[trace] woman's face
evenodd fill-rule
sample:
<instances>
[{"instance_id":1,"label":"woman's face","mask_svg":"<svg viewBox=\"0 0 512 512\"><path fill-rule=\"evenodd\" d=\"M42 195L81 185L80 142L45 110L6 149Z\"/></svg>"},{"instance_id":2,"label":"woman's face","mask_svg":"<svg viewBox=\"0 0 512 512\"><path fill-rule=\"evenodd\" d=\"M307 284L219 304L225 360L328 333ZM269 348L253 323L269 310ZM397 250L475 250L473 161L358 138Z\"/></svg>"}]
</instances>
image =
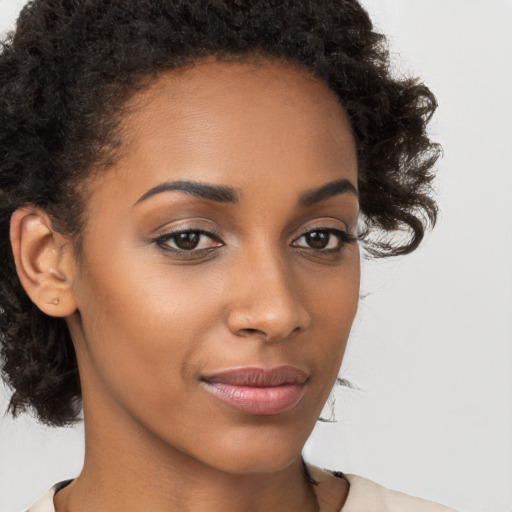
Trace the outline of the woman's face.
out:
<instances>
[{"instance_id":1,"label":"woman's face","mask_svg":"<svg viewBox=\"0 0 512 512\"><path fill-rule=\"evenodd\" d=\"M119 436L136 431L185 456L209 466L236 473L270 471L282 468L297 459L335 382L358 303L359 281L359 250L349 235L355 235L358 212L356 152L348 121L333 93L323 83L287 64L265 61L258 64L222 63L209 60L190 68L169 72L132 101L130 112L122 122L123 156L111 170L90 180L82 259L73 272L72 289L79 310L68 320L76 347L82 381L86 422L102 422L103 433L113 428Z\"/></svg>"}]
</instances>

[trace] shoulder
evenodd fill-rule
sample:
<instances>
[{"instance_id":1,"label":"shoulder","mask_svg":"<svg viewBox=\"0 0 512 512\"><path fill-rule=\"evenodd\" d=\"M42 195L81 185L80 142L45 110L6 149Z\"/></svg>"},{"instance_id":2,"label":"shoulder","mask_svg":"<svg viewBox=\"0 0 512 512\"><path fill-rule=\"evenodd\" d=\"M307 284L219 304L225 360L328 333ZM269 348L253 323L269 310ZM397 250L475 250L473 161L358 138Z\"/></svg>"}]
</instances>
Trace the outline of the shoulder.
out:
<instances>
[{"instance_id":1,"label":"shoulder","mask_svg":"<svg viewBox=\"0 0 512 512\"><path fill-rule=\"evenodd\" d=\"M53 498L56 491L56 486L54 486L31 507L29 509L27 512L55 512L55 510L53 502Z\"/></svg>"},{"instance_id":2,"label":"shoulder","mask_svg":"<svg viewBox=\"0 0 512 512\"><path fill-rule=\"evenodd\" d=\"M72 480L65 480L67 481L60 482L56 484L47 491L35 504L31 506L27 512L55 512L54 503L53 499L56 492L68 485Z\"/></svg>"},{"instance_id":3,"label":"shoulder","mask_svg":"<svg viewBox=\"0 0 512 512\"><path fill-rule=\"evenodd\" d=\"M388 489L368 479L354 475L337 473L336 476L331 472L312 466L308 464L308 469L312 477L319 483L315 490L321 503L329 509L329 504L333 502L330 494L333 490L333 482L340 477L344 478L350 485L347 499L340 512L457 512L452 509L436 503ZM26 512L55 512L53 501L54 494L70 482L64 481L54 486Z\"/></svg>"},{"instance_id":4,"label":"shoulder","mask_svg":"<svg viewBox=\"0 0 512 512\"><path fill-rule=\"evenodd\" d=\"M388 489L372 481L362 477L353 475L345 475L350 485L350 491L346 502L342 510L344 512L361 512L365 511L386 512L455 512L454 510L442 505L396 491ZM368 509L369 505L373 508Z\"/></svg>"},{"instance_id":5,"label":"shoulder","mask_svg":"<svg viewBox=\"0 0 512 512\"><path fill-rule=\"evenodd\" d=\"M349 484L348 495L342 509L336 508L338 512L456 512L452 509L433 502L388 489L368 479L355 475L335 473L312 466L308 464L309 473L318 483L315 490L320 503L324 502L329 510L335 510L330 506L334 503L329 495L329 491L332 487L333 479L344 478Z\"/></svg>"}]
</instances>

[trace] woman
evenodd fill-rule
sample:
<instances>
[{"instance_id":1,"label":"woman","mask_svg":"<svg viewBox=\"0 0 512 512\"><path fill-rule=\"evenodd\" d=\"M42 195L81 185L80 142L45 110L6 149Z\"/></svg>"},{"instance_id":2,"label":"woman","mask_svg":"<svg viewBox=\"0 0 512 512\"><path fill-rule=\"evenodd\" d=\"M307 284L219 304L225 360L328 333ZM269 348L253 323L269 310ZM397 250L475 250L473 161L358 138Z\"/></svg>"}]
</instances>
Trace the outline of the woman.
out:
<instances>
[{"instance_id":1,"label":"woman","mask_svg":"<svg viewBox=\"0 0 512 512\"><path fill-rule=\"evenodd\" d=\"M363 478L325 472L304 463L300 453L335 382L358 303L359 283L359 240L374 257L404 254L415 249L437 213L429 189L438 149L424 133L436 104L428 88L413 81L392 78L382 36L374 33L368 16L356 1L279 2L39 0L24 8L14 35L0 56L2 236L2 317L4 375L13 390L11 412L33 409L41 421L58 426L76 422L82 403L86 435L86 455L83 470L74 481L57 484L30 512L104 510L313 511L400 510L441 511L447 508L387 490Z\"/></svg>"}]
</instances>

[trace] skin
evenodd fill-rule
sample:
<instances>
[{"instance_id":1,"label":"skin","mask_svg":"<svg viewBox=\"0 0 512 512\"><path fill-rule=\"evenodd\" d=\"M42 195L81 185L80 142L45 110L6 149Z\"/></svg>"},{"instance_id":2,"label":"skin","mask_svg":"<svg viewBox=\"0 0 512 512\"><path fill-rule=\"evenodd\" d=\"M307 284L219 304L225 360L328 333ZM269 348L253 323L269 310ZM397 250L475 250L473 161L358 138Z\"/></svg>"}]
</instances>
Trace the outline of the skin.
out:
<instances>
[{"instance_id":1,"label":"skin","mask_svg":"<svg viewBox=\"0 0 512 512\"><path fill-rule=\"evenodd\" d=\"M167 73L131 101L130 112L122 121L123 155L111 170L88 179L88 202L81 260L75 259L71 242L53 230L45 213L29 207L13 215L11 236L20 278L32 299L48 314L65 317L74 341L82 384L86 437L86 458L81 476L54 497L58 512L79 512L87 510L132 511L318 511L314 493L304 478L300 453L335 382L357 307L359 290L359 250L356 242L344 244L334 230L355 234L358 214L357 194L342 191L306 206L297 205L302 196L333 181L346 180L357 188L357 163L355 145L345 113L326 84L284 62L224 63L208 59L195 66ZM270 368L284 364L296 366L308 374L305 394L295 406L285 412L263 416L240 411L206 391L200 377L219 371L247 366ZM164 191L139 200L157 185L179 180L232 188L237 202L218 202L181 191ZM176 238L160 238L175 229L215 232L213 237L200 234L199 252L176 253ZM313 249L304 233L317 230L328 238L328 249ZM334 493L342 504L349 489L341 479Z\"/></svg>"}]
</instances>

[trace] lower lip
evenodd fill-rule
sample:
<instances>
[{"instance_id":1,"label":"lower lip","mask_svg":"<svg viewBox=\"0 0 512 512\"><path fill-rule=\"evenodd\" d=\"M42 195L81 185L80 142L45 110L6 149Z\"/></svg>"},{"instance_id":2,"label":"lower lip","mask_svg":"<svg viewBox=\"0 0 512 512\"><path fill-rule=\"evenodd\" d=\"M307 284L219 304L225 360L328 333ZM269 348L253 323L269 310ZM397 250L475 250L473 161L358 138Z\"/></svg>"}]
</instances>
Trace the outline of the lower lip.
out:
<instances>
[{"instance_id":1,"label":"lower lip","mask_svg":"<svg viewBox=\"0 0 512 512\"><path fill-rule=\"evenodd\" d=\"M297 384L284 384L279 386L269 387L265 387L243 386L212 382L205 382L206 389L222 400L234 407L247 413L258 415L268 415L280 413L288 410L294 407L301 399L305 393L305 385Z\"/></svg>"}]
</instances>

